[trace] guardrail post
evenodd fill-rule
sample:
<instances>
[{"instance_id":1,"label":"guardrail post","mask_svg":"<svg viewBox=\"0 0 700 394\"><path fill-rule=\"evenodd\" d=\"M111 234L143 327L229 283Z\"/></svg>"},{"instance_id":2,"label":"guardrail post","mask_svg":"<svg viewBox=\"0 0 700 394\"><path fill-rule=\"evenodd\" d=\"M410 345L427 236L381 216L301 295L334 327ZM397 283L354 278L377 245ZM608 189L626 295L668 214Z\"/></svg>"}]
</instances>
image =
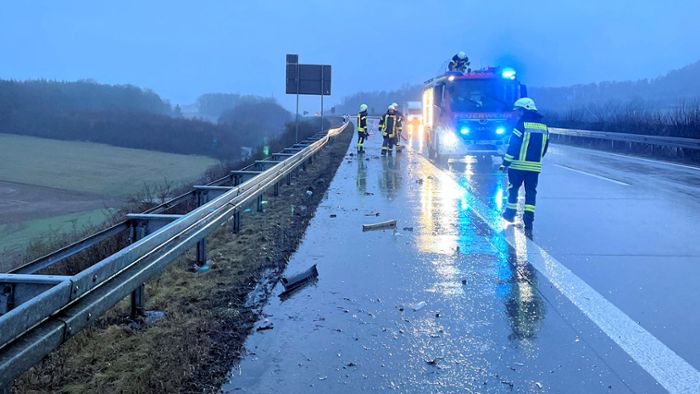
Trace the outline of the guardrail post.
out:
<instances>
[{"instance_id":1,"label":"guardrail post","mask_svg":"<svg viewBox=\"0 0 700 394\"><path fill-rule=\"evenodd\" d=\"M138 288L131 293L130 303L131 309L130 314L132 318L136 318L140 316L145 316L145 284L141 284ZM137 222L135 220L131 227L130 238L132 243L136 242L146 236L146 224L142 222Z\"/></svg>"},{"instance_id":2,"label":"guardrail post","mask_svg":"<svg viewBox=\"0 0 700 394\"><path fill-rule=\"evenodd\" d=\"M199 267L203 267L207 265L206 246L206 238L202 238L197 244L196 249L196 259L195 264ZM205 204L208 198L208 192L201 190L196 191L196 199L198 208Z\"/></svg>"},{"instance_id":3,"label":"guardrail post","mask_svg":"<svg viewBox=\"0 0 700 394\"><path fill-rule=\"evenodd\" d=\"M279 196L279 193L280 183L278 182L274 184L273 190L273 194L275 197Z\"/></svg>"},{"instance_id":4,"label":"guardrail post","mask_svg":"<svg viewBox=\"0 0 700 394\"><path fill-rule=\"evenodd\" d=\"M291 173L289 174L287 174L286 179L286 185L291 185L291 180L292 176Z\"/></svg>"},{"instance_id":5,"label":"guardrail post","mask_svg":"<svg viewBox=\"0 0 700 394\"><path fill-rule=\"evenodd\" d=\"M263 195L261 194L257 197L256 202L257 200L257 212L263 212L263 205L262 203L263 199Z\"/></svg>"},{"instance_id":6,"label":"guardrail post","mask_svg":"<svg viewBox=\"0 0 700 394\"><path fill-rule=\"evenodd\" d=\"M240 232L241 223L240 218L240 211L236 208L234 215L233 213L232 233L236 234Z\"/></svg>"}]
</instances>

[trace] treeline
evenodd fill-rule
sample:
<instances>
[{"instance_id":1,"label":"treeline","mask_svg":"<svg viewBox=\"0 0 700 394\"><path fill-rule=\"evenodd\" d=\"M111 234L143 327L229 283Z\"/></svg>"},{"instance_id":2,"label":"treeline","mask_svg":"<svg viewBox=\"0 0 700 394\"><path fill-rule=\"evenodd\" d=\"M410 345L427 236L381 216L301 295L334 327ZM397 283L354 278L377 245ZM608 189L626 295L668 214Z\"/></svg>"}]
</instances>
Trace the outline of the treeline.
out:
<instances>
[{"instance_id":1,"label":"treeline","mask_svg":"<svg viewBox=\"0 0 700 394\"><path fill-rule=\"evenodd\" d=\"M546 116L549 124L556 127L590 130L679 137L692 138L700 138L700 101L682 102L667 110L661 110L648 103L638 100L625 102L617 101L611 101L604 104L591 104L564 111L547 111Z\"/></svg>"},{"instance_id":2,"label":"treeline","mask_svg":"<svg viewBox=\"0 0 700 394\"><path fill-rule=\"evenodd\" d=\"M672 110L680 100L692 100L700 98L700 61L677 70L672 71L663 76L652 79L644 79L635 81L607 82L584 84L565 87L533 87L529 89L532 97L537 100L539 107L554 111L565 111L573 107L580 107L586 105L604 105L609 102L614 101L625 102L635 100L642 100L649 105L656 108Z\"/></svg>"},{"instance_id":3,"label":"treeline","mask_svg":"<svg viewBox=\"0 0 700 394\"><path fill-rule=\"evenodd\" d=\"M128 85L103 85L88 81L64 82L39 80L35 81L0 81L0 132L66 140L77 140L104 143L117 146L186 154L200 154L228 160L240 158L242 146L254 147L281 134L291 119L291 114L271 99L238 95L232 106L226 107L220 115L220 122L214 123L198 119L186 119L179 117L179 108L173 109L170 104L151 91Z\"/></svg>"},{"instance_id":4,"label":"treeline","mask_svg":"<svg viewBox=\"0 0 700 394\"><path fill-rule=\"evenodd\" d=\"M244 95L233 93L208 93L199 96L195 104L200 115L208 119L217 120L228 111L229 111L241 104L256 104L275 103L274 98L263 97L251 95Z\"/></svg>"},{"instance_id":5,"label":"treeline","mask_svg":"<svg viewBox=\"0 0 700 394\"><path fill-rule=\"evenodd\" d=\"M388 106L394 102L402 106L408 101L421 101L423 85L407 85L399 89L388 91L360 92L344 98L336 107L336 113L343 113L353 114L359 111L359 106L364 103L368 105L370 114L380 114L386 112Z\"/></svg>"},{"instance_id":6,"label":"treeline","mask_svg":"<svg viewBox=\"0 0 700 394\"><path fill-rule=\"evenodd\" d=\"M173 111L170 104L154 92L131 85L114 85L100 84L90 81L64 82L60 81L38 80L22 81L0 80L0 121L11 115L28 110L43 113L114 111L144 112L165 115L172 115Z\"/></svg>"}]
</instances>

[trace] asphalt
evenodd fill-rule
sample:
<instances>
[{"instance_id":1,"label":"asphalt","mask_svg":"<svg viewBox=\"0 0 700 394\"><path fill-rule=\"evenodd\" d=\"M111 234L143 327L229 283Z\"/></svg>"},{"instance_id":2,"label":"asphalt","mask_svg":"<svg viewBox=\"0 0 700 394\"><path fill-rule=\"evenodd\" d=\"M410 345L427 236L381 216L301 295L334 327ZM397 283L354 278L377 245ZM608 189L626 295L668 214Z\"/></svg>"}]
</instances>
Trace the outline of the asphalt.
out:
<instances>
[{"instance_id":1,"label":"asphalt","mask_svg":"<svg viewBox=\"0 0 700 394\"><path fill-rule=\"evenodd\" d=\"M271 393L276 392L507 392L694 392L700 360L696 286L700 261L700 247L692 230L700 214L699 169L553 145L541 177L533 240L526 240L517 226L504 227L498 218L506 182L493 159L472 159L462 163L436 165L423 157L420 145L387 159L379 156L379 138L371 136L365 156L357 157L352 145L286 271L293 274L317 263L319 278L286 298L273 297L263 309L264 319L257 326L273 328L254 332L246 342L246 356L232 372L223 392ZM393 219L399 221L395 230L362 231L362 225ZM283 286L277 285L273 294L281 294ZM677 366L675 375L667 369Z\"/></svg>"}]
</instances>

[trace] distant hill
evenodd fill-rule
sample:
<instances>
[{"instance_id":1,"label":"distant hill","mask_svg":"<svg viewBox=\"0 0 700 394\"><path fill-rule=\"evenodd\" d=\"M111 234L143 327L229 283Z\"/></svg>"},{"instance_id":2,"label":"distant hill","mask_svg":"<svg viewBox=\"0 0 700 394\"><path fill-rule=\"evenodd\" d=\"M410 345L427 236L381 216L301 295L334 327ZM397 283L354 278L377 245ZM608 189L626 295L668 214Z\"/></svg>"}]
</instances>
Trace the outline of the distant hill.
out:
<instances>
[{"instance_id":1,"label":"distant hill","mask_svg":"<svg viewBox=\"0 0 700 394\"><path fill-rule=\"evenodd\" d=\"M571 109L575 106L588 105L603 105L612 101L625 103L633 101L642 102L652 108L673 108L683 101L700 101L700 61L679 69L672 71L660 77L635 81L609 82L582 84L564 87L536 87L528 86L529 93L545 111L562 111ZM336 108L339 113L356 113L360 104L365 103L370 107L370 112L384 112L389 104L395 101L401 104L406 101L420 100L423 84L405 85L400 89L389 91L360 92L344 98Z\"/></svg>"},{"instance_id":2,"label":"distant hill","mask_svg":"<svg viewBox=\"0 0 700 394\"><path fill-rule=\"evenodd\" d=\"M172 115L173 111L170 104L153 91L130 85L116 85L100 84L90 80L72 81L30 80L26 81L0 80L0 115L20 112L27 107L35 111L58 113L85 112L116 111L143 112L164 115Z\"/></svg>"},{"instance_id":3,"label":"distant hill","mask_svg":"<svg viewBox=\"0 0 700 394\"><path fill-rule=\"evenodd\" d=\"M628 102L635 101L645 103L648 107L666 109L673 108L682 102L700 100L700 61L694 63L656 78L633 81L611 82L605 82L575 85L566 87L529 87L529 94L537 101L539 106L545 110L552 111L560 111L588 105L601 105L611 102Z\"/></svg>"},{"instance_id":4,"label":"distant hill","mask_svg":"<svg viewBox=\"0 0 700 394\"><path fill-rule=\"evenodd\" d=\"M340 104L336 105L336 113L344 114L345 113L353 114L359 111L359 106L364 103L368 105L370 114L376 114L385 112L390 104L396 102L402 106L408 101L420 101L423 87L423 84L418 84L414 85L407 85L397 90L387 91L360 92L344 98Z\"/></svg>"},{"instance_id":5,"label":"distant hill","mask_svg":"<svg viewBox=\"0 0 700 394\"><path fill-rule=\"evenodd\" d=\"M213 103L207 107L212 115L222 111L211 122L201 118L186 119L180 106L173 107L155 92L130 85L109 85L88 81L71 82L40 80L22 81L0 80L0 133L16 134L63 140L98 142L117 146L186 154L196 154L231 160L237 159L242 146L254 147L271 138L275 138L286 130L286 124L291 118L291 114L270 98L235 95L208 97Z\"/></svg>"}]
</instances>

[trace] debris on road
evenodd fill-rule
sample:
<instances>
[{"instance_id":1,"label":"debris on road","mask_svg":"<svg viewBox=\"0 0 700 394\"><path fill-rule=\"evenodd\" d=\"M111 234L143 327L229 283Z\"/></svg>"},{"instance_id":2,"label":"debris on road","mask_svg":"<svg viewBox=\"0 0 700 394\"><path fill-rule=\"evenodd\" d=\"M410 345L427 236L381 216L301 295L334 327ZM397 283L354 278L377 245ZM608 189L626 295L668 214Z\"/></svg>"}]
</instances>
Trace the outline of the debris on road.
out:
<instances>
[{"instance_id":1,"label":"debris on road","mask_svg":"<svg viewBox=\"0 0 700 394\"><path fill-rule=\"evenodd\" d=\"M421 301L419 302L408 306L415 311L418 311L425 307L428 304L424 301Z\"/></svg>"},{"instance_id":2,"label":"debris on road","mask_svg":"<svg viewBox=\"0 0 700 394\"><path fill-rule=\"evenodd\" d=\"M330 218L335 218L338 216L335 214L330 214Z\"/></svg>"},{"instance_id":3,"label":"debris on road","mask_svg":"<svg viewBox=\"0 0 700 394\"><path fill-rule=\"evenodd\" d=\"M388 221L371 224L364 224L362 225L363 231L388 228L395 228L397 223L397 220L390 220Z\"/></svg>"},{"instance_id":4,"label":"debris on road","mask_svg":"<svg viewBox=\"0 0 700 394\"><path fill-rule=\"evenodd\" d=\"M308 280L318 276L316 263L309 268L302 272L288 276L283 276L281 280L286 292L290 291L305 284Z\"/></svg>"},{"instance_id":5,"label":"debris on road","mask_svg":"<svg viewBox=\"0 0 700 394\"><path fill-rule=\"evenodd\" d=\"M370 213L363 215L366 216L378 216L381 214L378 212L374 213Z\"/></svg>"},{"instance_id":6,"label":"debris on road","mask_svg":"<svg viewBox=\"0 0 700 394\"><path fill-rule=\"evenodd\" d=\"M503 380L501 380L501 383L508 386L511 391L514 389L514 384L511 382Z\"/></svg>"},{"instance_id":7,"label":"debris on road","mask_svg":"<svg viewBox=\"0 0 700 394\"><path fill-rule=\"evenodd\" d=\"M413 227L403 227L403 231L413 231Z\"/></svg>"},{"instance_id":8,"label":"debris on road","mask_svg":"<svg viewBox=\"0 0 700 394\"><path fill-rule=\"evenodd\" d=\"M256 328L256 331L261 331L270 330L274 328L272 322L266 319L267 320L263 321L261 325Z\"/></svg>"},{"instance_id":9,"label":"debris on road","mask_svg":"<svg viewBox=\"0 0 700 394\"><path fill-rule=\"evenodd\" d=\"M429 360L428 360L425 362L429 365L433 365L436 366L438 362L441 358L439 357Z\"/></svg>"},{"instance_id":10,"label":"debris on road","mask_svg":"<svg viewBox=\"0 0 700 394\"><path fill-rule=\"evenodd\" d=\"M542 383L539 382L535 382L534 384L537 388L541 390L542 388L543 390L543 386Z\"/></svg>"}]
</instances>

